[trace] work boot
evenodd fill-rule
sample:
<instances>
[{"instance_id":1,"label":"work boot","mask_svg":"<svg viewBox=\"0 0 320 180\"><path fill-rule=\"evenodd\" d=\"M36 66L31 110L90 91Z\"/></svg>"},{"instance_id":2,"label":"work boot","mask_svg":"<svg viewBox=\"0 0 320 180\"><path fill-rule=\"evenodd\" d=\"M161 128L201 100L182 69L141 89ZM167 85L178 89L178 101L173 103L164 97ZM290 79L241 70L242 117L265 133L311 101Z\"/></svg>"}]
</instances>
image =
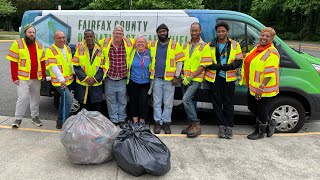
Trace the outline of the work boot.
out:
<instances>
[{"instance_id":1,"label":"work boot","mask_svg":"<svg viewBox=\"0 0 320 180\"><path fill-rule=\"evenodd\" d=\"M196 122L192 124L189 131L187 133L187 137L192 138L192 137L196 137L200 135L201 135L202 131L201 132L200 122Z\"/></svg>"},{"instance_id":2,"label":"work boot","mask_svg":"<svg viewBox=\"0 0 320 180\"><path fill-rule=\"evenodd\" d=\"M164 123L163 125L163 129L166 135L167 134L171 134L170 123Z\"/></svg>"},{"instance_id":3,"label":"work boot","mask_svg":"<svg viewBox=\"0 0 320 180\"><path fill-rule=\"evenodd\" d=\"M14 123L12 124L12 128L19 128L21 124L22 120L20 119L16 119Z\"/></svg>"},{"instance_id":4,"label":"work boot","mask_svg":"<svg viewBox=\"0 0 320 180\"><path fill-rule=\"evenodd\" d=\"M267 124L261 124L260 122L259 127L259 133L257 135L253 135L249 137L248 135L248 139L255 140L264 138L265 136Z\"/></svg>"},{"instance_id":5,"label":"work boot","mask_svg":"<svg viewBox=\"0 0 320 180\"><path fill-rule=\"evenodd\" d=\"M219 138L225 138L225 132L226 134L225 130L226 132L226 127L223 125L219 125L218 128L219 126L218 137Z\"/></svg>"},{"instance_id":6,"label":"work boot","mask_svg":"<svg viewBox=\"0 0 320 180\"><path fill-rule=\"evenodd\" d=\"M256 121L255 129L254 132L248 135L247 138L250 139L255 136L259 133L259 127L260 121Z\"/></svg>"},{"instance_id":7,"label":"work boot","mask_svg":"<svg viewBox=\"0 0 320 180\"><path fill-rule=\"evenodd\" d=\"M32 123L34 124L38 127L42 126L42 122L39 120L38 116L34 116L36 117L32 118Z\"/></svg>"},{"instance_id":8,"label":"work boot","mask_svg":"<svg viewBox=\"0 0 320 180\"><path fill-rule=\"evenodd\" d=\"M161 130L161 125L157 123L156 123L153 130L155 134L159 134Z\"/></svg>"},{"instance_id":9,"label":"work boot","mask_svg":"<svg viewBox=\"0 0 320 180\"><path fill-rule=\"evenodd\" d=\"M274 134L275 130L276 124L275 120L270 120L268 123L266 131L267 133L267 137L270 137Z\"/></svg>"},{"instance_id":10,"label":"work boot","mask_svg":"<svg viewBox=\"0 0 320 180\"><path fill-rule=\"evenodd\" d=\"M186 127L188 128L183 129L181 132L181 134L187 134L189 132L192 125L191 121L188 126Z\"/></svg>"},{"instance_id":11,"label":"work boot","mask_svg":"<svg viewBox=\"0 0 320 180\"><path fill-rule=\"evenodd\" d=\"M62 121L58 119L57 121L56 119L56 129L62 129L63 123L62 125Z\"/></svg>"},{"instance_id":12,"label":"work boot","mask_svg":"<svg viewBox=\"0 0 320 180\"><path fill-rule=\"evenodd\" d=\"M227 139L232 139L233 138L232 127L228 127L227 125L225 135L226 140Z\"/></svg>"}]
</instances>

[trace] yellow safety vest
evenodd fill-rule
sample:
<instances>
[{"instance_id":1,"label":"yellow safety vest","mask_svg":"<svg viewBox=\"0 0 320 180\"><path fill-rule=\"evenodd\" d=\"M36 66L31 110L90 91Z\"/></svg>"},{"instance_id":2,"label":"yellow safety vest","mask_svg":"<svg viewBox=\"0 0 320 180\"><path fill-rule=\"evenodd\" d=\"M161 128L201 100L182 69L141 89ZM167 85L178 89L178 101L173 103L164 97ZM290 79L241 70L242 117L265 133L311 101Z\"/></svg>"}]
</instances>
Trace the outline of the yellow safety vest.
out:
<instances>
[{"instance_id":1,"label":"yellow safety vest","mask_svg":"<svg viewBox=\"0 0 320 180\"><path fill-rule=\"evenodd\" d=\"M243 60L243 55L239 43L233 40L229 39L230 42L231 40L231 47L230 52L227 63L228 64L232 63L235 59L239 59ZM236 78L237 69L232 70L226 71L226 82L229 82L236 81L237 77ZM213 70L207 69L205 75L205 80L206 80L213 83L215 80L216 74L216 70ZM216 47L211 47L211 55L213 63L217 64L216 55Z\"/></svg>"},{"instance_id":2,"label":"yellow safety vest","mask_svg":"<svg viewBox=\"0 0 320 180\"><path fill-rule=\"evenodd\" d=\"M46 61L46 69L50 71L49 72L51 77L51 82L53 86L61 86L61 84L58 80L56 76L51 69L52 66L57 66L62 74L62 75L66 81L66 85L68 85L72 83L73 81L73 74L71 65L72 63L72 55L71 50L69 46L64 45L64 49L66 53L67 59L66 61L60 49L60 48L53 44L53 45L47 48L46 51L45 57Z\"/></svg>"},{"instance_id":3,"label":"yellow safety vest","mask_svg":"<svg viewBox=\"0 0 320 180\"><path fill-rule=\"evenodd\" d=\"M103 67L105 76L109 68L110 63L109 58L109 53L110 47L112 43L113 38L104 38L99 41L99 46L100 44L103 54L103 55L105 59L105 63ZM130 59L131 52L133 48L134 40L129 38L123 38L124 45L125 47L126 54L126 58L127 68L128 66L128 62Z\"/></svg>"},{"instance_id":4,"label":"yellow safety vest","mask_svg":"<svg viewBox=\"0 0 320 180\"><path fill-rule=\"evenodd\" d=\"M271 97L276 96L279 92L279 62L280 56L277 50L274 46L273 43L271 46L256 56L251 62L249 68L249 85L248 85L250 92L250 94L254 97L257 90L263 81L266 77L270 77L271 78L267 85L265 86L263 90L262 97ZM240 85L245 85L246 83L244 71L244 62L241 70L241 74ZM251 50L247 55L248 56L253 52L256 50L257 46Z\"/></svg>"},{"instance_id":5,"label":"yellow safety vest","mask_svg":"<svg viewBox=\"0 0 320 180\"><path fill-rule=\"evenodd\" d=\"M18 64L18 79L21 80L30 80L31 62L29 51L24 39L25 38L20 38L13 42L13 43L6 58L11 61L19 63ZM42 75L41 62L45 60L44 55L44 50L42 46L42 44L37 41L36 42L37 59L38 63L37 76L40 81L42 79Z\"/></svg>"},{"instance_id":6,"label":"yellow safety vest","mask_svg":"<svg viewBox=\"0 0 320 180\"><path fill-rule=\"evenodd\" d=\"M184 44L183 49L183 50L185 57L183 69L183 73L185 77L188 77L197 70L200 66L204 66L205 67L212 64L212 62L210 48L209 44L208 44L204 42L198 44L195 48L190 57L189 53L190 55L190 48L191 44L192 43L188 42ZM192 81L201 82L202 82L204 77L205 71L202 71L199 75L193 78Z\"/></svg>"},{"instance_id":7,"label":"yellow safety vest","mask_svg":"<svg viewBox=\"0 0 320 180\"><path fill-rule=\"evenodd\" d=\"M72 60L72 64L75 66L80 66L84 72L87 76L88 77L94 77L100 67L103 68L105 62L103 58L101 49L99 45L95 44L92 55L90 59L90 54L87 46L84 40L83 42L77 45L76 50L76 51ZM77 76L76 81L77 83L87 87L89 86L87 82L83 80L82 82ZM102 84L102 80L101 82L96 82L92 85L94 86L98 86ZM94 57L93 61L91 64L90 60L93 56Z\"/></svg>"},{"instance_id":8,"label":"yellow safety vest","mask_svg":"<svg viewBox=\"0 0 320 180\"><path fill-rule=\"evenodd\" d=\"M166 60L166 64L164 78L167 81L171 81L174 77L176 70L176 63L180 61L184 61L184 54L182 48L179 43L171 39L170 40L168 46ZM152 58L150 69L151 74L150 75L150 79L154 79L155 71L156 55L158 40L151 42L151 44L149 44L150 50L150 54Z\"/></svg>"}]
</instances>

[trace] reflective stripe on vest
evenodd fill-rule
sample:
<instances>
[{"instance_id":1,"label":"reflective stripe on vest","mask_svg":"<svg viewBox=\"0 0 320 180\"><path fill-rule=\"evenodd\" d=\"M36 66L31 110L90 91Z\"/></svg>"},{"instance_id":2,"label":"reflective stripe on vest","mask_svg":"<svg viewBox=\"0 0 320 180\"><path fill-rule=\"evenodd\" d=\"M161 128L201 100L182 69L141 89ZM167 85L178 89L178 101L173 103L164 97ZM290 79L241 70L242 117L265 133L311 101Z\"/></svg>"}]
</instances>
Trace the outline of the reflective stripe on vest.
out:
<instances>
[{"instance_id":1,"label":"reflective stripe on vest","mask_svg":"<svg viewBox=\"0 0 320 180\"><path fill-rule=\"evenodd\" d=\"M22 39L19 39L17 40L18 44L18 48L20 49L24 49L24 42L23 44Z\"/></svg>"},{"instance_id":2,"label":"reflective stripe on vest","mask_svg":"<svg viewBox=\"0 0 320 180\"><path fill-rule=\"evenodd\" d=\"M124 39L128 47L131 47L132 45L132 44L129 38L126 38Z\"/></svg>"},{"instance_id":3,"label":"reflective stripe on vest","mask_svg":"<svg viewBox=\"0 0 320 180\"><path fill-rule=\"evenodd\" d=\"M8 56L12 57L16 59L19 59L19 54L16 53L11 50L9 50L9 52Z\"/></svg>"},{"instance_id":4,"label":"reflective stripe on vest","mask_svg":"<svg viewBox=\"0 0 320 180\"><path fill-rule=\"evenodd\" d=\"M21 67L25 67L26 65L26 59L21 59L20 61L20 65Z\"/></svg>"},{"instance_id":5,"label":"reflective stripe on vest","mask_svg":"<svg viewBox=\"0 0 320 180\"><path fill-rule=\"evenodd\" d=\"M55 58L48 58L45 62L46 66L49 66L51 64L57 64L57 59Z\"/></svg>"},{"instance_id":6,"label":"reflective stripe on vest","mask_svg":"<svg viewBox=\"0 0 320 180\"><path fill-rule=\"evenodd\" d=\"M18 70L18 75L24 77L29 77L30 73L29 72L21 71L23 70Z\"/></svg>"}]
</instances>

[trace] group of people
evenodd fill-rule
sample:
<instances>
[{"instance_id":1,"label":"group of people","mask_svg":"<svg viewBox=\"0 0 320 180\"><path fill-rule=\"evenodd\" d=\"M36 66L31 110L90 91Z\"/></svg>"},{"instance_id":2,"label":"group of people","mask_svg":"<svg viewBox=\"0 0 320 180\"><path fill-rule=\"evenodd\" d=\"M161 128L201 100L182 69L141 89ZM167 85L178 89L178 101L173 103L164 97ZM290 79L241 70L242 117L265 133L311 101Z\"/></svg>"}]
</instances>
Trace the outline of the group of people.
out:
<instances>
[{"instance_id":1,"label":"group of people","mask_svg":"<svg viewBox=\"0 0 320 180\"><path fill-rule=\"evenodd\" d=\"M25 25L24 30L24 37L15 41L11 46L7 59L11 61L11 73L13 82L17 85L18 95L15 114L16 119L12 126L14 128L19 128L30 99L30 106L32 121L37 127L43 125L39 119L40 82L45 76L45 71L49 70L52 84L61 95L56 129L61 129L64 121L69 116L73 98L69 87L75 79L75 97L80 104L81 108L94 111L100 111L103 93L105 94L109 118L113 123L117 124L122 128L127 118L126 108L128 104L133 123L144 123L148 113L149 97L153 98L153 117L155 121L153 132L158 135L163 128L165 134L171 134L170 124L174 98L175 86L181 81L184 108L188 119L188 126L180 132L190 137L198 137L201 133L200 120L197 116L196 103L193 99L203 80L207 81L210 87L209 95L212 102L218 125L218 137L229 139L233 137L232 129L234 125L233 121L234 111L233 99L237 70L242 64L240 84L248 85L248 107L257 116L256 129L252 134L248 135L249 139L259 139L264 138L266 133L269 138L274 132L276 124L269 118L268 101L279 93L279 55L272 43L276 33L273 28L267 27L261 31L259 44L244 57L238 42L228 38L229 27L226 22L220 21L215 26L217 36L209 43L203 41L200 36L202 32L201 25L197 22L191 24L190 29L191 40L183 45L169 38L169 28L164 24L159 25L156 30L158 39L149 43L145 36L139 36L134 39L124 38L124 32L123 27L119 25L115 26L111 38L103 38L98 43L94 41L94 32L90 29L84 30L84 40L76 46L76 52L72 58L71 48L66 45L66 38L63 32L58 30L54 34L54 44L45 50L35 37L36 29L31 25Z\"/></svg>"}]
</instances>

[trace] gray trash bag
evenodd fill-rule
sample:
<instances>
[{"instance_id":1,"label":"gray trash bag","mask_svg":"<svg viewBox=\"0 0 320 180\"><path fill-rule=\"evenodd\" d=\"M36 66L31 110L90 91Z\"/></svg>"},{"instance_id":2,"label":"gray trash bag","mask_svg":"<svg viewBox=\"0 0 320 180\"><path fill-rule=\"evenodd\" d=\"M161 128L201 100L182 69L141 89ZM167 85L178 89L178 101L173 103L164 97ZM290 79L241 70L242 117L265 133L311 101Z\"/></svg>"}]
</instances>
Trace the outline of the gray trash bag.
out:
<instances>
[{"instance_id":1,"label":"gray trash bag","mask_svg":"<svg viewBox=\"0 0 320 180\"><path fill-rule=\"evenodd\" d=\"M67 119L62 128L60 139L66 150L67 155L70 162L77 164L100 164L108 161L113 158L112 151L112 147L115 139L118 134L116 126L107 118L99 112L95 111L87 111L86 109L82 109L77 115L72 116Z\"/></svg>"}]
</instances>

